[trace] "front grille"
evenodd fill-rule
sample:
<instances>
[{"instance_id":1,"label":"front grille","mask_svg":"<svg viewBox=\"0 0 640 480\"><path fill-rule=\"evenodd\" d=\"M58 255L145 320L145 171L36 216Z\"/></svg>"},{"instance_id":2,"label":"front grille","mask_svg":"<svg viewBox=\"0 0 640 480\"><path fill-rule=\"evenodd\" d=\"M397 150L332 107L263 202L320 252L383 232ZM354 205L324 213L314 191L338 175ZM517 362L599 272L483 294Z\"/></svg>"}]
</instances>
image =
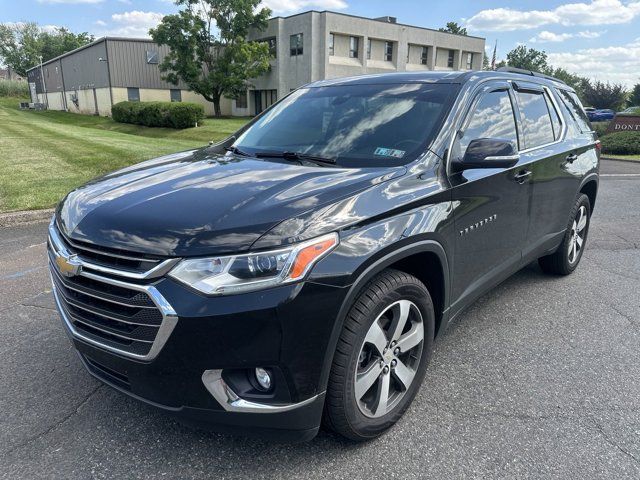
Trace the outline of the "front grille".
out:
<instances>
[{"instance_id":1,"label":"front grille","mask_svg":"<svg viewBox=\"0 0 640 480\"><path fill-rule=\"evenodd\" d=\"M82 259L95 265L132 273L140 273L147 272L157 267L161 264L164 259L153 256L133 254L117 249L101 247L85 242L70 239L54 224L53 226L65 248L69 253L78 255Z\"/></svg>"},{"instance_id":2,"label":"front grille","mask_svg":"<svg viewBox=\"0 0 640 480\"><path fill-rule=\"evenodd\" d=\"M92 344L123 355L141 359L151 359L155 357L166 341L177 321L175 313L153 285L140 283L139 279L146 279L148 271L140 271L135 283L129 283L113 277L121 276L128 278L131 270L124 271L113 268L114 262L108 269L108 276L103 275L106 271L86 260L84 251L80 259L81 266L75 274L69 276L61 274L55 259L68 261L74 254L70 251L69 247L52 223L50 227L49 247L49 263L55 298L61 314L73 336Z\"/></svg>"}]
</instances>

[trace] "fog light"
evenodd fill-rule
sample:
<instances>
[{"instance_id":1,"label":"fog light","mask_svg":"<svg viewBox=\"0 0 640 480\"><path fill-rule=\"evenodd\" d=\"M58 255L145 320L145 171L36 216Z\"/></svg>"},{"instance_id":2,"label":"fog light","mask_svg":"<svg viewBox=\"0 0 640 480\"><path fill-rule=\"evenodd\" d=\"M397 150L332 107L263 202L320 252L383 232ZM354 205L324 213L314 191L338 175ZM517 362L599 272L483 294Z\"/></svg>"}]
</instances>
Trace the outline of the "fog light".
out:
<instances>
[{"instance_id":1,"label":"fog light","mask_svg":"<svg viewBox=\"0 0 640 480\"><path fill-rule=\"evenodd\" d=\"M269 390L272 385L272 381L270 373L265 369L258 366L255 370L255 374L256 380L261 388L265 390Z\"/></svg>"}]
</instances>

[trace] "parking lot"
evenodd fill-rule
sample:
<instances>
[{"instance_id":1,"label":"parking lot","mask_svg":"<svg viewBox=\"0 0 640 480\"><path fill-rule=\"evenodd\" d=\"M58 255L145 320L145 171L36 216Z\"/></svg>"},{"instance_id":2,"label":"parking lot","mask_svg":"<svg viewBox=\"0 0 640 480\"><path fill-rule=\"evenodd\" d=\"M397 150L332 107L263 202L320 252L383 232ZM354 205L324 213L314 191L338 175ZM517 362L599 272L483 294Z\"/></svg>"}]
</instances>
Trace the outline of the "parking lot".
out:
<instances>
[{"instance_id":1,"label":"parking lot","mask_svg":"<svg viewBox=\"0 0 640 480\"><path fill-rule=\"evenodd\" d=\"M0 478L332 478L640 478L640 163L604 161L599 195L584 256L578 270L569 277L547 277L533 264L481 299L436 341L434 357L422 388L410 410L392 431L371 443L353 445L324 432L307 444L283 445L189 429L151 408L101 385L84 371L62 328L53 306L45 258L45 223L0 229Z\"/></svg>"}]
</instances>

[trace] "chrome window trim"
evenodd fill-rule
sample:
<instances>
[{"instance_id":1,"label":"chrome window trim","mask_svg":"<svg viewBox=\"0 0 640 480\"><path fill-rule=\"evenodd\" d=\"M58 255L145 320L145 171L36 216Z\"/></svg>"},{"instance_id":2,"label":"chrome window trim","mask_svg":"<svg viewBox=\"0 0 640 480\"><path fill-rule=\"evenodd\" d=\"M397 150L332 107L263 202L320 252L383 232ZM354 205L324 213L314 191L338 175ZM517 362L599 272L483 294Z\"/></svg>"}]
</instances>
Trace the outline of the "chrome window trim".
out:
<instances>
[{"instance_id":1,"label":"chrome window trim","mask_svg":"<svg viewBox=\"0 0 640 480\"><path fill-rule=\"evenodd\" d=\"M163 261L151 269L145 272L139 273L102 266L85 260L79 254L75 254L83 270L88 269L105 274L137 280L145 280L159 277L169 272L180 260L180 258L171 258ZM72 255L64 244L52 221L49 227L49 243L56 256L63 256L68 257ZM107 253L103 255L109 256Z\"/></svg>"},{"instance_id":2,"label":"chrome window trim","mask_svg":"<svg viewBox=\"0 0 640 480\"><path fill-rule=\"evenodd\" d=\"M470 115L480 99L482 95L495 91L499 91L501 87L498 83L509 84L502 87L508 92L516 127L516 132L518 144L517 146L519 149L520 137L520 133L518 130L518 123L515 117L516 112L515 110L516 106L512 97L511 92L513 89L510 79L499 78L492 78L482 81L472 90L471 97L467 106L458 114L460 118L455 118L454 123L453 133L449 142L446 154L445 165L445 171L448 176L452 175L451 168L451 154L456 137L463 125L469 121ZM493 83L496 90L491 90L492 86ZM489 87L488 91L484 90Z\"/></svg>"},{"instance_id":3,"label":"chrome window trim","mask_svg":"<svg viewBox=\"0 0 640 480\"><path fill-rule=\"evenodd\" d=\"M540 149L555 145L565 140L567 128L566 122L564 118L550 89L546 86L542 86L544 93L551 101L553 108L555 108L561 123L561 132L560 137L552 142L521 150L519 150L519 154L526 154L534 151Z\"/></svg>"},{"instance_id":4,"label":"chrome window trim","mask_svg":"<svg viewBox=\"0 0 640 480\"><path fill-rule=\"evenodd\" d=\"M256 402L246 400L239 397L225 381L222 377L222 370L218 369L213 369L204 371L201 378L204 385L209 392L220 405L228 412L261 413L280 413L290 411L304 406L310 404L322 395L320 394L316 395L297 403L293 403L277 405L272 405Z\"/></svg>"},{"instance_id":5,"label":"chrome window trim","mask_svg":"<svg viewBox=\"0 0 640 480\"><path fill-rule=\"evenodd\" d=\"M496 77L488 79L481 82L474 88L469 105L461 115L461 119L457 119L456 124L453 130L446 154L445 168L447 175L451 175L451 154L453 146L457 133L461 127L467 120L470 113L483 93L482 90L488 84L502 81L509 84L509 90L515 94L515 90L512 83L517 80ZM518 144L518 154L527 154L538 149L545 148L560 143L566 139L566 134L568 129L566 121L558 104L550 88L545 85L536 84L542 88L550 100L558 115L561 123L561 134L558 140L550 143L526 149L520 149ZM516 105L512 103L513 113L519 115L519 109L516 113L518 107L516 98Z\"/></svg>"}]
</instances>

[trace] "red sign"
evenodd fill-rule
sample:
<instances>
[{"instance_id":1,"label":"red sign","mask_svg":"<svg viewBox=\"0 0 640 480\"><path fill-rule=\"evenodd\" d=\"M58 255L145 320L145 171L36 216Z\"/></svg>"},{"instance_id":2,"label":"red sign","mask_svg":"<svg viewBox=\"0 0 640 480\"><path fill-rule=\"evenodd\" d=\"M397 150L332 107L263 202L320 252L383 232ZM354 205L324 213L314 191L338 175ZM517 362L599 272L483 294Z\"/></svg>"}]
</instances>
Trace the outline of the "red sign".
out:
<instances>
[{"instance_id":1,"label":"red sign","mask_svg":"<svg viewBox=\"0 0 640 480\"><path fill-rule=\"evenodd\" d=\"M640 115L635 115L617 114L614 118L609 124L607 129L607 133L627 131L637 132L640 133Z\"/></svg>"}]
</instances>

